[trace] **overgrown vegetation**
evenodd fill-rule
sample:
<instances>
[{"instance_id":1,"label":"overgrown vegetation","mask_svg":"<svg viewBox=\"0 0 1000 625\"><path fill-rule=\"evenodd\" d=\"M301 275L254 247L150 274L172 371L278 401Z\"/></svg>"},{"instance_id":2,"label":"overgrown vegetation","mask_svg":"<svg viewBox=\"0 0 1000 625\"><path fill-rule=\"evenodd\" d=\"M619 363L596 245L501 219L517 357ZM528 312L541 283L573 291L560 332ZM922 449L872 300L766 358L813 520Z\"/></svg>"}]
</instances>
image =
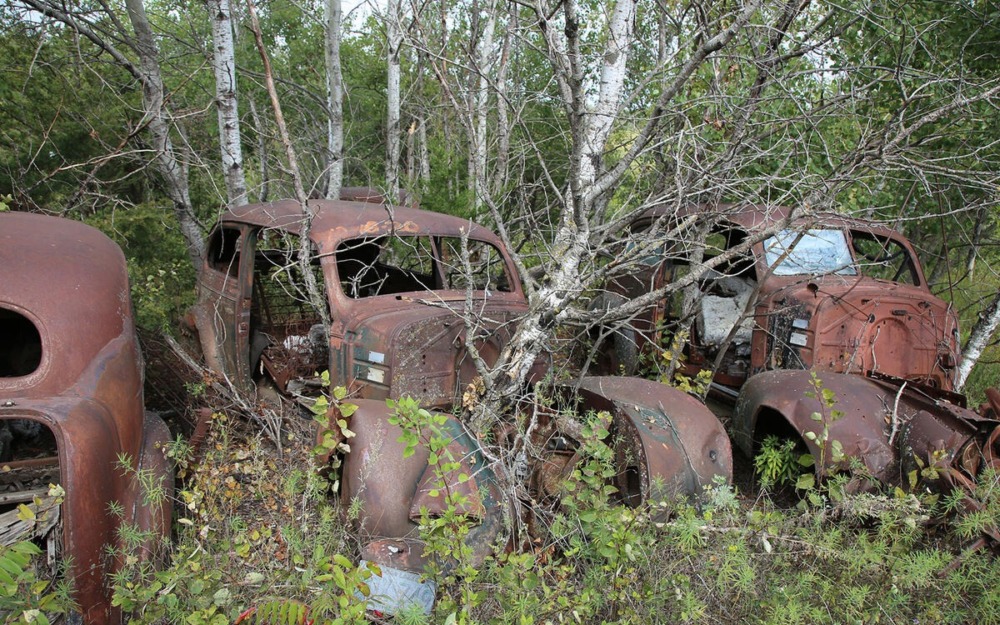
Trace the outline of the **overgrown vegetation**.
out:
<instances>
[{"instance_id":1,"label":"overgrown vegetation","mask_svg":"<svg viewBox=\"0 0 1000 625\"><path fill-rule=\"evenodd\" d=\"M925 522L946 512L948 501L931 507L908 495L885 493L845 496L840 481L816 488L822 503L799 509L779 509L765 493L752 503L722 483L706 494L704 505L667 501L635 509L608 503L611 450L602 443L602 420L595 414L589 421L585 454L567 486L547 534L529 546L498 554L477 571L457 567L436 573L441 597L432 616L406 615L399 622L536 623L552 622L683 623L1000 623L1000 590L994 582L1000 572L1000 562L982 550L957 559L962 545L973 539L1000 506L1000 483L993 474L982 481L979 491L988 507L982 513L932 527ZM360 599L371 571L357 567L357 541L348 530L351 509L341 510L327 491L329 483L310 470L310 456L292 439L282 460L246 424L218 415L202 458L188 467L179 507L178 542L168 569L116 585L116 602L135 613L135 622L225 623L254 607L260 620L277 606L299 606L318 622L363 622ZM432 550L461 560L462 515L450 515L424 522L423 536ZM444 453L431 460L445 471L450 461Z\"/></svg>"},{"instance_id":2,"label":"overgrown vegetation","mask_svg":"<svg viewBox=\"0 0 1000 625\"><path fill-rule=\"evenodd\" d=\"M620 38L631 45L612 55L604 5L496 3L432 3L412 19L404 49L407 186L430 209L475 217L507 229L537 303L533 343L523 342L529 363L551 337L577 341L588 296L600 285L614 229L608 223L661 202L674 205L711 200L830 208L887 220L913 239L927 264L928 283L957 308L967 333L997 291L996 246L998 15L993 4L894 0L888 3L786 4L742 16L746 3L641 3ZM610 459L600 415L590 415L581 458L543 534L499 551L480 568L464 565L462 501L451 499L446 515L421 520L430 551L456 558L455 566L431 570L442 596L433 615L403 614L399 622L1000 623L997 561L987 551L962 552L1000 519L997 475L982 476L971 509L959 495L939 499L922 485L936 468L925 458L906 489L849 494L848 475L817 481L795 442L770 438L753 462L762 487L759 494L717 485L700 504L674 500L632 509L608 503ZM138 79L106 53L119 48L128 64L138 55L122 6L19 0L0 8L0 170L0 210L44 210L87 220L121 243L129 263L137 321L145 329L174 328L194 296L193 271L163 188L166 176L150 167L160 150L146 125L165 110L195 219L207 224L225 203L209 72L212 43L203 6L147 1L167 91L158 110L147 110ZM332 496L337 476L314 471L312 430L291 424L279 449L226 407L217 404L210 437L199 449L172 448L183 481L175 507L176 544L161 571L138 565L144 537L124 531L123 571L112 580L115 601L138 623L364 622L362 599L375 570L358 566L359 538L350 531L358 510ZM261 25L281 88L307 185L318 191L327 170L325 84L316 60L324 35L316 6L275 0ZM385 22L396 15L360 19L342 46L346 85L346 183L378 185L385 181ZM260 82L262 69L249 37L240 37L238 50L246 178L255 200L288 195L290 186ZM37 578L30 561L44 556L25 544L0 549L0 612L6 622L42 622L69 609L65 589ZM454 469L441 438L439 417L404 403L398 417L414 444L428 445L437 471ZM829 428L838 417L835 400L816 383L815 441L823 461L843 459ZM709 375L683 376L681 339L650 366L664 382L704 395ZM984 355L967 388L974 404L997 379L996 345ZM324 423L316 454L347 452L350 409L341 424ZM498 59L477 56L488 23L498 27ZM609 98L590 89L613 69L624 78ZM778 505L769 492L794 490L799 505ZM668 236L694 239L708 224ZM617 259L609 265L630 272L636 259ZM484 78L484 100L468 89ZM86 39L74 25L85 25L100 43Z\"/></svg>"},{"instance_id":3,"label":"overgrown vegetation","mask_svg":"<svg viewBox=\"0 0 1000 625\"><path fill-rule=\"evenodd\" d=\"M708 489L698 503L683 500L654 502L635 508L613 504L614 453L607 443L607 414L585 414L580 458L540 536L499 549L480 566L473 567L463 538L470 528L461 494L445 492L446 514L422 517L420 531L428 553L438 563L426 574L438 584L438 601L431 615L408 611L395 617L400 623L832 623L1000 623L1000 562L987 550L963 552L963 548L994 528L1000 513L1000 475L987 471L973 494L979 509L969 507L961 493L941 499L924 488L924 475L911 475L909 492L899 489L849 494L850 474L840 474L820 483L795 478L804 468L793 444L770 439L755 462L764 487L753 500L721 481ZM379 567L359 565L360 536L352 531L358 509L334 496L335 476L317 472L315 457L349 449L343 438L320 437L321 444L313 448L314 429L288 424L281 454L249 422L214 413L209 436L198 451L179 441L169 449L183 481L176 501L176 542L163 569L138 564L147 538L125 530L124 568L111 581L114 600L137 623L366 623L379 618L365 611L364 598ZM66 589L35 577L31 561L45 556L29 542L0 550L0 612L7 623L45 623L72 608ZM444 418L402 399L394 417L411 452L419 446L427 448L442 490L459 465L449 452ZM348 430L352 410L341 388L332 390L330 400L346 407L335 429L316 410L322 431ZM769 497L769 487L795 483L802 496L797 506L781 506ZM835 415L835 400L818 382L815 391L827 413L816 420L818 428ZM145 485L146 496L157 497L156 484Z\"/></svg>"}]
</instances>

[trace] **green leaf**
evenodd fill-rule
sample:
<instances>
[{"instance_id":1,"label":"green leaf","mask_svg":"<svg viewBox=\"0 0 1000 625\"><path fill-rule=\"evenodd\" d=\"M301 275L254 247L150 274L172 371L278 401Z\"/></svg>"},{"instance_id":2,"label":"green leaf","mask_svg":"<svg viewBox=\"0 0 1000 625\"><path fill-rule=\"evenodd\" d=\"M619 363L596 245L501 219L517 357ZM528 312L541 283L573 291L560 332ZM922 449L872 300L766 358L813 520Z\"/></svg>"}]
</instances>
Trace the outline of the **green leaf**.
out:
<instances>
[{"instance_id":1,"label":"green leaf","mask_svg":"<svg viewBox=\"0 0 1000 625\"><path fill-rule=\"evenodd\" d=\"M19 520L27 522L36 520L36 515L34 511L28 506L24 504L20 504L17 509L18 509L18 516L17 514Z\"/></svg>"},{"instance_id":2,"label":"green leaf","mask_svg":"<svg viewBox=\"0 0 1000 625\"><path fill-rule=\"evenodd\" d=\"M811 473L804 473L798 477L796 484L796 489L801 490L812 490L815 486L815 476Z\"/></svg>"},{"instance_id":3,"label":"green leaf","mask_svg":"<svg viewBox=\"0 0 1000 625\"><path fill-rule=\"evenodd\" d=\"M231 598L231 592L226 588L222 588L214 593L213 598L213 603L218 606L225 606L230 602Z\"/></svg>"}]
</instances>

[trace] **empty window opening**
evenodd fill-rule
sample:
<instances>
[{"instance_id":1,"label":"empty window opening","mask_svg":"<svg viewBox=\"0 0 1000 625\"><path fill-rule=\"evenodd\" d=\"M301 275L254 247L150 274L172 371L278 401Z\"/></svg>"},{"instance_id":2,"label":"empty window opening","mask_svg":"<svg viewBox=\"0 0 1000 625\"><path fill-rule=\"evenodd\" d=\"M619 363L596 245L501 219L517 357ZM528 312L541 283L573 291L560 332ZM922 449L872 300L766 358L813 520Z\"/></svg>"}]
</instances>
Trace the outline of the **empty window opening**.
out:
<instances>
[{"instance_id":1,"label":"empty window opening","mask_svg":"<svg viewBox=\"0 0 1000 625\"><path fill-rule=\"evenodd\" d=\"M893 239L862 231L851 231L851 241L854 249L857 265L862 275L877 279L918 286L919 282L915 269L916 263L902 243Z\"/></svg>"},{"instance_id":2,"label":"empty window opening","mask_svg":"<svg viewBox=\"0 0 1000 625\"><path fill-rule=\"evenodd\" d=\"M311 302L298 259L299 238L281 231L265 230L258 235L254 265L250 355L254 375L266 372L282 391L289 391L293 382L312 381L315 373L328 367L328 337L325 333L320 315ZM318 258L314 255L311 261L311 271L325 301L324 279Z\"/></svg>"},{"instance_id":3,"label":"empty window opening","mask_svg":"<svg viewBox=\"0 0 1000 625\"><path fill-rule=\"evenodd\" d=\"M240 230L232 228L220 228L211 234L209 243L208 262L213 269L234 277L238 275L240 240Z\"/></svg>"},{"instance_id":4,"label":"empty window opening","mask_svg":"<svg viewBox=\"0 0 1000 625\"><path fill-rule=\"evenodd\" d=\"M61 509L57 502L59 493L51 491L60 483L60 469L55 437L50 429L40 422L25 418L0 418L0 505L0 544L7 546L22 541L33 541L49 554L47 559L40 559L39 566L50 567L45 573L54 573L59 565L62 539ZM27 507L32 514L25 514L23 507Z\"/></svg>"},{"instance_id":5,"label":"empty window opening","mask_svg":"<svg viewBox=\"0 0 1000 625\"><path fill-rule=\"evenodd\" d=\"M455 237L406 236L367 238L347 241L339 245L336 254L338 275L344 293L353 298L361 298L410 292L445 290L465 290L510 292L511 288L504 258L498 249L491 244L469 239L463 249L461 238Z\"/></svg>"},{"instance_id":6,"label":"empty window opening","mask_svg":"<svg viewBox=\"0 0 1000 625\"><path fill-rule=\"evenodd\" d=\"M40 334L33 322L26 317L12 310L0 308L0 377L7 378L27 376L32 373L39 367L42 357L42 346Z\"/></svg>"}]
</instances>

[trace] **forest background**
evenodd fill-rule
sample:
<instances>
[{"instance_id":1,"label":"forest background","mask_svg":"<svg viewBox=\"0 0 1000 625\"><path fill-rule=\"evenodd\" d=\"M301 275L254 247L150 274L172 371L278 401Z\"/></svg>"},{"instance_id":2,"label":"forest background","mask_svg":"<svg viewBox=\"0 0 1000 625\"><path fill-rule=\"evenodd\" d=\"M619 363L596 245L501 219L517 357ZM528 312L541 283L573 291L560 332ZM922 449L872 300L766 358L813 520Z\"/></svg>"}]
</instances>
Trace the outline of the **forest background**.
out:
<instances>
[{"instance_id":1,"label":"forest background","mask_svg":"<svg viewBox=\"0 0 1000 625\"><path fill-rule=\"evenodd\" d=\"M519 334L521 361L508 363L510 372L583 335L596 320L586 304L611 271L626 272L639 257L608 266L598 260L625 222L650 205L727 202L795 206L800 216L830 209L887 222L916 243L934 293L953 303L963 320L966 390L976 402L997 378L996 328L1000 318L997 263L1000 115L1000 6L996 1L654 1L401 2L361 5L344 16L340 2L201 2L12 0L0 7L0 189L5 208L63 215L97 225L121 244L128 258L140 326L170 332L193 298L196 264L207 229L227 205L289 197L335 197L340 186L368 186L417 199L423 208L472 218L497 230L516 254L532 305ZM888 492L865 512L789 511L720 496L715 509L681 508L664 528L604 509L607 524L576 523L580 542L557 562L543 552L501 557L478 577L444 580L440 619L598 620L831 622L998 621L995 563L978 553L942 574L973 530L954 520L942 530L925 528L939 504ZM150 596L122 577L119 600L145 619L231 619L242 607L269 597L307 602L321 586L353 606L351 584L364 576L332 557L353 547L306 471L271 492L266 478L227 488L234 457L268 471L262 440L244 439L219 419L216 448L187 475L187 508L172 566ZM283 533L288 519L246 518L238 503L250 488L300 521ZM710 217L666 235L695 241L712 227ZM621 320L636 312L641 302L614 312ZM534 579L530 601L516 582Z\"/></svg>"}]
</instances>

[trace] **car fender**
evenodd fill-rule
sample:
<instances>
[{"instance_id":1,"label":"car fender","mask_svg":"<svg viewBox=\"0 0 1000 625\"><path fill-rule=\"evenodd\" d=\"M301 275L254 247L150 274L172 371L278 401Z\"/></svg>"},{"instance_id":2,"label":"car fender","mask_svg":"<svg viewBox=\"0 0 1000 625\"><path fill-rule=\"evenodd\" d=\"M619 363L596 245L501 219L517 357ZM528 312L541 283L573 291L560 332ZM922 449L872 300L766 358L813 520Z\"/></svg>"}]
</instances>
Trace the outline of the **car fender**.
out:
<instances>
[{"instance_id":1,"label":"car fender","mask_svg":"<svg viewBox=\"0 0 1000 625\"><path fill-rule=\"evenodd\" d=\"M897 454L889 443L890 430L887 417L893 406L895 397L891 388L860 376L825 372L815 374L821 388L832 391L835 403L832 407L823 406L815 397L817 390L813 380L813 372L802 370L778 370L759 373L748 380L741 390L733 414L734 442L750 457L760 442L757 432L763 427L769 428L779 425L770 420L781 419L797 433L815 459L819 471L821 460L826 465L823 470L834 467L829 447L825 452L806 433L813 432L820 441L825 422L829 425L829 442L840 441L845 456L860 459L873 476L884 480L890 477ZM831 417L835 409L843 414L837 420ZM813 417L818 412L820 421Z\"/></svg>"},{"instance_id":2,"label":"car fender","mask_svg":"<svg viewBox=\"0 0 1000 625\"><path fill-rule=\"evenodd\" d=\"M404 430L388 422L394 412L382 400L354 400L357 409L348 420L348 427L356 435L346 440L351 450L342 459L340 494L345 507L359 510L360 535L371 537L374 543L382 539L395 539L405 542L410 548L393 551L391 561L377 563L397 569L420 572L425 562L418 527L422 510L433 516L443 512L443 506L449 505L444 496L446 492L455 493L458 509L473 523L465 542L472 548L472 560L480 562L493 551L495 540L502 526L501 511L501 494L494 475L475 440L455 418L449 416L441 428L441 434L451 439L446 447L460 467L443 475L445 484L441 487L436 469L428 464L429 449L419 444L407 458L404 454L406 444L399 441Z\"/></svg>"},{"instance_id":3,"label":"car fender","mask_svg":"<svg viewBox=\"0 0 1000 625\"><path fill-rule=\"evenodd\" d=\"M618 462L631 462L631 468L620 467L619 475L635 474L617 486L628 502L669 499L679 495L697 496L720 478L727 483L732 481L732 457L730 441L720 421L702 402L681 390L653 381L635 377L584 377L577 388L584 409L607 410L613 417L612 439Z\"/></svg>"}]
</instances>

